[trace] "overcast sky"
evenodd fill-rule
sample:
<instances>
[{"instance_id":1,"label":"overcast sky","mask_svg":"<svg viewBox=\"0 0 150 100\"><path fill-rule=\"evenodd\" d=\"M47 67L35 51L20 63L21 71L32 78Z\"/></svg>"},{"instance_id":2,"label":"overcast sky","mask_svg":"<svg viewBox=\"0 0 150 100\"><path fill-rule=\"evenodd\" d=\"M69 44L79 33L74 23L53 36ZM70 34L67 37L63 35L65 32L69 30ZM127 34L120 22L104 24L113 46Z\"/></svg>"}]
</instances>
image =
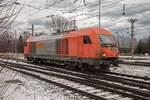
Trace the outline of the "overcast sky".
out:
<instances>
[{"instance_id":1,"label":"overcast sky","mask_svg":"<svg viewBox=\"0 0 150 100\"><path fill-rule=\"evenodd\" d=\"M84 6L83 0L76 0L76 4L74 2L75 0L19 0L17 1L23 4L24 1L26 1L22 11L16 20L13 29L16 30L20 29L25 30L26 30L32 26L30 25L34 23L36 31L39 31L48 32L46 25L48 18L46 18L46 16L55 15L60 15L66 18L71 21L72 20L76 19L77 24L78 28L88 27L97 26L99 25L99 16L98 18L99 11L98 4L99 0L85 0L86 6ZM129 18L137 18L138 20L135 24L135 33L138 38L149 35L150 33L150 0L101 0L101 18L100 23L101 21L101 26L110 30L114 33L117 32L121 35L126 34L130 34L126 32L130 31L129 30L130 24L128 21ZM125 4L125 11L126 15L122 15L123 11L123 4Z\"/></svg>"}]
</instances>

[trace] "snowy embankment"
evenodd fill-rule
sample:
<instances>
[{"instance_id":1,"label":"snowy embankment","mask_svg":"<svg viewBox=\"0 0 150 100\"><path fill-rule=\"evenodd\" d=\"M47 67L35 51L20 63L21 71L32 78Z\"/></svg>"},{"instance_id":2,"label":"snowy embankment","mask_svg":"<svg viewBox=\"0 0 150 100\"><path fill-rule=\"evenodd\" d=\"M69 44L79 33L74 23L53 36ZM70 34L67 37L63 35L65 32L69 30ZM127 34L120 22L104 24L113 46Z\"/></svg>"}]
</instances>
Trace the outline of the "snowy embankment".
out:
<instances>
[{"instance_id":1,"label":"snowy embankment","mask_svg":"<svg viewBox=\"0 0 150 100\"><path fill-rule=\"evenodd\" d=\"M86 100L88 99L83 97L85 96L81 96L75 93L73 93L69 91L59 87L52 84L47 83L33 78L29 76L24 75L7 69L3 69L1 73L0 71L0 100ZM150 78L150 67L137 66L129 65L120 65L120 67L113 67L109 69L113 72L114 72L127 74L139 76L148 77ZM148 61L146 57L146 60L144 57L144 61ZM129 60L132 61L134 60ZM22 58L21 56L20 58ZM9 61L11 61L10 59ZM0 68L1 70L1 66ZM148 58L149 60L149 57ZM13 60L12 61L13 63Z\"/></svg>"},{"instance_id":2,"label":"snowy embankment","mask_svg":"<svg viewBox=\"0 0 150 100\"><path fill-rule=\"evenodd\" d=\"M133 75L145 77L149 77L150 79L150 67L141 66L133 65L128 65L120 64L120 67L115 67L109 68L112 70L110 71L126 74ZM134 63L139 62L146 63L150 63L150 56L134 56L133 60L131 56L120 56L119 58L123 60L123 61L130 62L136 62Z\"/></svg>"},{"instance_id":3,"label":"snowy embankment","mask_svg":"<svg viewBox=\"0 0 150 100\"><path fill-rule=\"evenodd\" d=\"M120 66L118 67L112 67L109 69L113 72L121 73L126 74L138 76L145 77L149 77L150 79L150 67L139 66L133 65L128 65L120 64Z\"/></svg>"},{"instance_id":4,"label":"snowy embankment","mask_svg":"<svg viewBox=\"0 0 150 100\"><path fill-rule=\"evenodd\" d=\"M119 58L123 60L123 61L134 62L141 62L145 63L143 62L150 63L150 56L134 56L133 60L131 56L120 56Z\"/></svg>"},{"instance_id":5,"label":"snowy embankment","mask_svg":"<svg viewBox=\"0 0 150 100\"><path fill-rule=\"evenodd\" d=\"M73 93L69 91L59 87L52 84L47 83L33 78L32 77L21 74L8 69L3 69L1 73L0 71L0 100L85 100L83 96L79 96L78 94Z\"/></svg>"},{"instance_id":6,"label":"snowy embankment","mask_svg":"<svg viewBox=\"0 0 150 100\"><path fill-rule=\"evenodd\" d=\"M140 76L145 77L149 77L150 79L150 67L145 66L133 65L128 65L120 64L120 67L114 67L110 68L112 72L116 72L126 74ZM119 58L125 62L132 62L136 64L137 63L147 63L149 66L150 62L150 56L134 56L133 60L131 56L120 56Z\"/></svg>"}]
</instances>

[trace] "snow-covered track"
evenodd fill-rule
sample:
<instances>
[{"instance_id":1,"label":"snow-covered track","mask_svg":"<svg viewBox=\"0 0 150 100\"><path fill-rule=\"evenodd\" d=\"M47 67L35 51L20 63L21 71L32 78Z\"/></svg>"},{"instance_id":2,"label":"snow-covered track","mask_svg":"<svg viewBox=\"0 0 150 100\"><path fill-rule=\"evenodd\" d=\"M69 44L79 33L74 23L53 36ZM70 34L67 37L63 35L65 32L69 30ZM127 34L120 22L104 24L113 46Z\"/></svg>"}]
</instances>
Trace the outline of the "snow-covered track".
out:
<instances>
[{"instance_id":1,"label":"snow-covered track","mask_svg":"<svg viewBox=\"0 0 150 100\"><path fill-rule=\"evenodd\" d=\"M122 61L121 64L132 65L141 66L150 67L150 62L146 62L134 61L135 62L127 61Z\"/></svg>"},{"instance_id":2,"label":"snow-covered track","mask_svg":"<svg viewBox=\"0 0 150 100\"><path fill-rule=\"evenodd\" d=\"M149 89L145 90L147 88L149 88L150 86L149 84L146 84L146 87L142 87L142 88L146 88L144 90L137 88L135 88L119 84L120 83L115 83L115 81L110 80L109 81L110 77L109 78L105 76L103 77L91 75L83 74L84 73L79 73L73 72L75 73L68 71L68 72L63 70L59 70L51 67L49 70L43 67L34 66L28 65L24 65L20 64L16 65L10 62L9 62L6 67L13 70L18 71L24 72L30 74L34 73L32 72L40 74L38 76L41 74L52 76L59 77L57 78L62 78L68 80L72 82L78 82L76 83L81 84L89 86L94 89L90 90L93 91L101 91L101 88L103 91L107 91L109 95L109 98L114 96L111 96L114 95L118 98L117 99L121 96L128 97L132 98L137 99L149 100L150 98L150 93ZM106 96L102 96L104 99L108 98L107 95L105 94ZM132 84L127 84L126 82L126 85L130 85ZM80 88L80 84L78 87ZM4 63L3 61L1 64ZM102 91L101 96L103 93ZM142 84L140 83L139 83L138 84ZM143 86L145 85L144 83ZM116 96L119 95L118 97ZM136 84L135 82L134 84ZM137 85L139 86L141 85ZM120 82L121 84L121 81ZM98 89L100 90L97 90Z\"/></svg>"},{"instance_id":3,"label":"snow-covered track","mask_svg":"<svg viewBox=\"0 0 150 100\"><path fill-rule=\"evenodd\" d=\"M144 77L132 75L120 73L112 72L102 72L105 74L114 76L118 76L121 77L119 76L126 77L139 80L145 80L150 81L150 78L148 77ZM150 84L150 83L149 82L149 84Z\"/></svg>"},{"instance_id":4,"label":"snow-covered track","mask_svg":"<svg viewBox=\"0 0 150 100\"><path fill-rule=\"evenodd\" d=\"M77 78L76 80L77 82L74 82L70 81L70 82L67 80L58 78L57 79L55 77L55 80L51 80L46 77L49 77L45 74L51 75L50 74L49 72L49 74L41 71L37 71L33 70L35 71L31 70L33 71L29 70L31 71L27 70L23 70L22 68L17 68L17 67L15 68L8 65L4 67L21 73L25 75L31 76L40 80L56 85L69 90L73 91L91 98L97 100L110 100L108 99L112 97L109 96L106 98L101 95L105 95L105 94L110 92L105 92L97 89L97 91L95 88L81 84L79 84L83 82L76 83L79 81ZM51 74L52 76L56 76L58 77L57 75L53 74ZM76 79L72 79L71 78L68 80L74 80ZM96 95L96 92L100 92L102 93L97 93ZM87 91L90 89L92 91ZM43 76L42 74L43 72Z\"/></svg>"}]
</instances>

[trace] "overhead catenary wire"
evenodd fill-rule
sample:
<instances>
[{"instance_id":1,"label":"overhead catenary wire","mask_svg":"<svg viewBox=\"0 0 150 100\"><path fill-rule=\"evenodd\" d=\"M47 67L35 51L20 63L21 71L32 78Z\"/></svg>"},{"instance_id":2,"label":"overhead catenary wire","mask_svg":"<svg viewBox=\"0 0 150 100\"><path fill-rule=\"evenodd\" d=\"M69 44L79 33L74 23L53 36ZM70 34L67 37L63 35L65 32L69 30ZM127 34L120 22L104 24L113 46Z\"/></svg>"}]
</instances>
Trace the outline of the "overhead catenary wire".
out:
<instances>
[{"instance_id":1,"label":"overhead catenary wire","mask_svg":"<svg viewBox=\"0 0 150 100\"><path fill-rule=\"evenodd\" d=\"M26 16L25 17L25 18L30 17L34 16L33 15L38 13L43 10L48 9L46 8L42 8L44 9L40 9ZM69 9L69 11L64 11L66 10L62 11L63 12L59 14L61 14L74 13L75 9L74 11L74 9ZM54 2L54 3L47 7L52 7L56 5L58 2L57 1L57 0ZM83 9L84 6L79 6L75 7L78 8L76 10L80 10ZM118 0L119 3L121 0ZM105 6L103 7L107 7L109 6ZM64 0L61 1L61 2L64 1ZM110 3L112 2L113 3L113 1L110 2ZM62 10L57 10L60 11ZM59 3L60 5L60 1ZM110 6L111 5L112 5L111 3Z\"/></svg>"},{"instance_id":2,"label":"overhead catenary wire","mask_svg":"<svg viewBox=\"0 0 150 100\"><path fill-rule=\"evenodd\" d=\"M109 11L108 9L111 9L116 7L121 8L117 10L119 11L120 10L120 15L121 17L122 6L123 5L118 3L124 0L119 0L115 1L111 0L113 1L107 1L107 3L105 2L102 6L102 10L105 10L106 7L107 9L108 11L106 12L102 12L101 15L104 16L106 15L107 17L107 14L111 14L113 12ZM93 16L87 16L91 13L83 13L81 12L75 16L70 19L70 21L73 21L74 17L76 17L74 18L80 17L84 15L85 15L88 17L80 19L76 19L76 21L83 21L87 20L91 18L98 17L99 15L93 13L92 11L96 11L97 9L98 8L92 9L91 8L96 7L98 7L93 5L94 6L90 8L85 10L87 10L87 12L92 12L93 14ZM134 6L126 8L126 10L133 10L137 9L141 7L143 7L147 5L148 5L150 4L145 4L141 3L143 4L133 4L137 6ZM63 16L63 15L68 14L72 14L75 12L73 11L70 12L70 9L69 11L65 10L57 10L61 12L57 14L59 14ZM40 12L41 11L46 9L44 7L42 10L38 10L27 16L25 17L31 17L36 14ZM55 4L51 4L51 7L53 7L59 3L60 4L60 2L59 2L60 0L57 0L53 2ZM86 7L84 6L80 6L78 7L77 5L77 10L80 10L84 7ZM46 18L48 16L50 15L48 15L39 19ZM65 1L66 0L61 0L61 1ZM86 5L87 8L89 6L87 5ZM71 10L73 10L72 7ZM112 15L111 18L113 18ZM119 5L121 6L116 6ZM106 0L102 0L104 1Z\"/></svg>"},{"instance_id":3,"label":"overhead catenary wire","mask_svg":"<svg viewBox=\"0 0 150 100\"><path fill-rule=\"evenodd\" d=\"M127 8L127 10L133 9L133 8L138 8L138 7L144 6L149 4L144 4L144 5L135 6L135 7L129 7L129 8ZM108 5L107 6L104 6L102 8L104 10L104 7L107 7L107 10L109 7L111 8L111 7L113 7L113 6L116 7L115 5L118 5L114 3L114 5L108 6ZM67 14L67 13L74 13L69 11L68 12L62 12L62 13L60 13L62 15L62 14ZM92 12L92 11L95 11L97 8L96 9L92 9L87 12ZM29 17L36 13L38 13L39 11L37 11L32 14L28 16ZM102 12L102 15L111 13L111 12L106 12L103 14ZM122 0L118 0L118 2L121 2ZM80 6L80 7L83 7L83 6ZM120 7L120 10L121 10L121 7ZM77 17L81 15L76 16ZM79 7L76 7L79 8ZM84 15L84 14L81 14ZM113 2L112 2L113 3ZM43 9L44 10L44 9ZM97 15L96 15L97 16ZM46 17L46 16L45 16ZM43 18L44 18L44 17ZM73 19L74 19L74 18Z\"/></svg>"},{"instance_id":4,"label":"overhead catenary wire","mask_svg":"<svg viewBox=\"0 0 150 100\"><path fill-rule=\"evenodd\" d=\"M51 7L55 6L58 2L58 0L55 0L53 3L44 8L40 9L37 9L39 10L32 12L34 13L31 13L28 15L23 18L26 18L31 17L35 14L39 13L41 11L48 9L50 7ZM63 1L65 0L61 0L61 2ZM32 7L32 5L29 6ZM59 1L59 3L60 3L60 2Z\"/></svg>"},{"instance_id":5,"label":"overhead catenary wire","mask_svg":"<svg viewBox=\"0 0 150 100\"><path fill-rule=\"evenodd\" d=\"M150 5L150 3L148 4L146 4L134 7L127 8L128 10L132 10L133 8L133 11L135 7L136 8L141 7L146 5ZM89 19L89 18L98 17L100 15L95 15L93 16L88 17L86 18L80 19L77 21L81 20L81 21ZM111 10L110 12L106 12L101 14L102 15L106 15L111 13ZM95 9L94 8L94 10L95 10ZM90 11L89 10L89 12L90 12Z\"/></svg>"}]
</instances>

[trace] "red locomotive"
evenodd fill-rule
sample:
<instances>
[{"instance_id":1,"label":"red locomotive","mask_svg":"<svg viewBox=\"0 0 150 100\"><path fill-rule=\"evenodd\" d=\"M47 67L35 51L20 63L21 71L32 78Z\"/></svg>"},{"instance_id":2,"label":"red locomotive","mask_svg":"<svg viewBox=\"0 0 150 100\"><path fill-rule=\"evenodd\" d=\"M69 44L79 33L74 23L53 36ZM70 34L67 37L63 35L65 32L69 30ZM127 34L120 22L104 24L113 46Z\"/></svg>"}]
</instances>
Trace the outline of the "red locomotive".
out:
<instances>
[{"instance_id":1,"label":"red locomotive","mask_svg":"<svg viewBox=\"0 0 150 100\"><path fill-rule=\"evenodd\" d=\"M59 63L68 65L72 66L85 67L94 67L92 66L99 67L106 67L107 64L108 65L117 65L118 61L118 56L119 54L117 46L111 32L102 28L98 28L95 27L91 28L86 28L75 31L64 32L59 35L58 36L59 33L56 34L58 35L50 35L52 36L45 35L37 37L31 37L27 39L26 44L24 51L24 55L29 61L40 62L45 62L58 64ZM101 66L104 65L106 65L105 66Z\"/></svg>"}]
</instances>

